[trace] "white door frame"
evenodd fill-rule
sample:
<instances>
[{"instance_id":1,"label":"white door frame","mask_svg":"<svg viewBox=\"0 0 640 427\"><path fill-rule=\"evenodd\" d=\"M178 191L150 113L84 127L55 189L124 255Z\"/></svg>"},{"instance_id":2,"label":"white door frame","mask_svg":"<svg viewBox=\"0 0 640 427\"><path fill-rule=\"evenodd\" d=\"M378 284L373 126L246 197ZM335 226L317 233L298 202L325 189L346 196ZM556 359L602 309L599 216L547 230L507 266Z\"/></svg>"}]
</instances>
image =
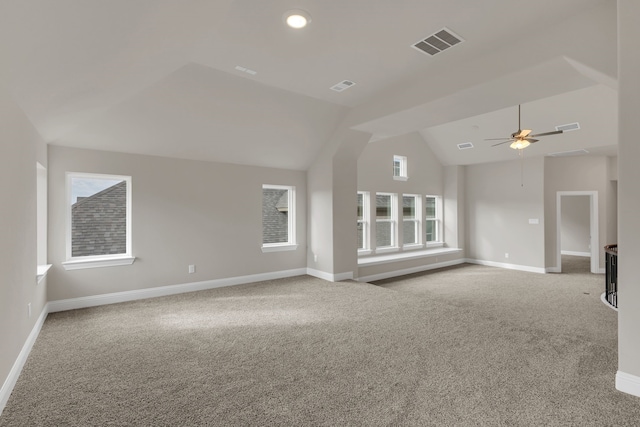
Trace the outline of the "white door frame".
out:
<instances>
[{"instance_id":1,"label":"white door frame","mask_svg":"<svg viewBox=\"0 0 640 427\"><path fill-rule=\"evenodd\" d=\"M562 196L589 196L590 202L590 261L591 259L590 268L591 273L600 273L599 229L598 214L598 191L557 191L557 214L556 218L557 230L557 248L556 246L557 257L556 270L560 273L562 268L561 255L561 208Z\"/></svg>"}]
</instances>

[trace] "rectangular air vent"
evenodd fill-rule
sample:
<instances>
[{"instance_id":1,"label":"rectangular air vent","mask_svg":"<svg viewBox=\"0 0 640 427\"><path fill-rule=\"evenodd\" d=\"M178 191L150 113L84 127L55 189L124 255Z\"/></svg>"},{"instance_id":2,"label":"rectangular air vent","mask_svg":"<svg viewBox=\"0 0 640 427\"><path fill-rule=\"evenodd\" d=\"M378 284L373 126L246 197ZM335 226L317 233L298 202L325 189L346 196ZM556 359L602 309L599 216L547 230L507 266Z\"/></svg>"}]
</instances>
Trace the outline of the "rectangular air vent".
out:
<instances>
[{"instance_id":1,"label":"rectangular air vent","mask_svg":"<svg viewBox=\"0 0 640 427\"><path fill-rule=\"evenodd\" d=\"M549 153L548 156L555 157L575 156L580 155L588 154L589 153L587 150L583 149L578 149L580 150L573 150L561 152Z\"/></svg>"},{"instance_id":2,"label":"rectangular air vent","mask_svg":"<svg viewBox=\"0 0 640 427\"><path fill-rule=\"evenodd\" d=\"M564 132L572 131L581 129L580 128L580 126L578 122L573 123L556 126L556 130L561 130Z\"/></svg>"},{"instance_id":3,"label":"rectangular air vent","mask_svg":"<svg viewBox=\"0 0 640 427\"><path fill-rule=\"evenodd\" d=\"M470 142L465 142L467 143L463 143L457 144L458 149L461 150L469 149L474 147L472 143Z\"/></svg>"},{"instance_id":4,"label":"rectangular air vent","mask_svg":"<svg viewBox=\"0 0 640 427\"><path fill-rule=\"evenodd\" d=\"M452 31L445 27L441 30L423 39L412 45L416 49L431 56L435 55L451 47L464 41L463 39Z\"/></svg>"},{"instance_id":5,"label":"rectangular air vent","mask_svg":"<svg viewBox=\"0 0 640 427\"><path fill-rule=\"evenodd\" d=\"M329 89L339 92L341 92L351 87L356 84L353 81L345 80L341 82L336 84Z\"/></svg>"}]
</instances>

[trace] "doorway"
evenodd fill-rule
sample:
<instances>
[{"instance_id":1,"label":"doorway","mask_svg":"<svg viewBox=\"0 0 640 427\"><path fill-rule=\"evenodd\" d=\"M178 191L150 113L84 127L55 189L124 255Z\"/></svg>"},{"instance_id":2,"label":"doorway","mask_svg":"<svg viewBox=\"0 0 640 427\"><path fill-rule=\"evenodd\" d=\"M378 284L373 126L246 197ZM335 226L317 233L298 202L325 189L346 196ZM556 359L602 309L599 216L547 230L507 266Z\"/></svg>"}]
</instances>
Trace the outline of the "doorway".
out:
<instances>
[{"instance_id":1,"label":"doorway","mask_svg":"<svg viewBox=\"0 0 640 427\"><path fill-rule=\"evenodd\" d=\"M557 271L562 272L563 257L572 264L566 267L582 264L579 257L589 258L589 272L594 273L599 273L599 236L598 213L598 191L558 191L557 198Z\"/></svg>"}]
</instances>

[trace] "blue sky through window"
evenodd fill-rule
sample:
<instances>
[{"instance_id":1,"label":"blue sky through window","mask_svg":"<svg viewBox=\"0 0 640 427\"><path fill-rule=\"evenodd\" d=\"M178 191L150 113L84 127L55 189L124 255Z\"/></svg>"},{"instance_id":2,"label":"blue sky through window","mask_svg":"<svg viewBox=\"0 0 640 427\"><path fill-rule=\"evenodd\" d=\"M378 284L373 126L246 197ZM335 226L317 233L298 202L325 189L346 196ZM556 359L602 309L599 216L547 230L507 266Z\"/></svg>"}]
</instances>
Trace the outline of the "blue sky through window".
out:
<instances>
[{"instance_id":1,"label":"blue sky through window","mask_svg":"<svg viewBox=\"0 0 640 427\"><path fill-rule=\"evenodd\" d=\"M71 193L72 200L71 203L75 204L78 197L88 197L123 181L122 180L118 180L95 178L72 178Z\"/></svg>"}]
</instances>

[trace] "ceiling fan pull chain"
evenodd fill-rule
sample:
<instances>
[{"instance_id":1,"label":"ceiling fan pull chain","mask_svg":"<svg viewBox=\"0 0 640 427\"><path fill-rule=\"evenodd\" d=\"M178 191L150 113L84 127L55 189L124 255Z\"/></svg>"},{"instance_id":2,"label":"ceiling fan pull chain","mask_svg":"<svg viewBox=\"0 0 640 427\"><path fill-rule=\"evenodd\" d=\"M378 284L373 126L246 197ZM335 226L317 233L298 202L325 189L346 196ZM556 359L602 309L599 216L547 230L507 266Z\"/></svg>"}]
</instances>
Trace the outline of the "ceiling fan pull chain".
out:
<instances>
[{"instance_id":1,"label":"ceiling fan pull chain","mask_svg":"<svg viewBox=\"0 0 640 427\"><path fill-rule=\"evenodd\" d=\"M523 187L523 175L524 157L524 151L525 150L521 149L519 151L521 162L521 187Z\"/></svg>"}]
</instances>

